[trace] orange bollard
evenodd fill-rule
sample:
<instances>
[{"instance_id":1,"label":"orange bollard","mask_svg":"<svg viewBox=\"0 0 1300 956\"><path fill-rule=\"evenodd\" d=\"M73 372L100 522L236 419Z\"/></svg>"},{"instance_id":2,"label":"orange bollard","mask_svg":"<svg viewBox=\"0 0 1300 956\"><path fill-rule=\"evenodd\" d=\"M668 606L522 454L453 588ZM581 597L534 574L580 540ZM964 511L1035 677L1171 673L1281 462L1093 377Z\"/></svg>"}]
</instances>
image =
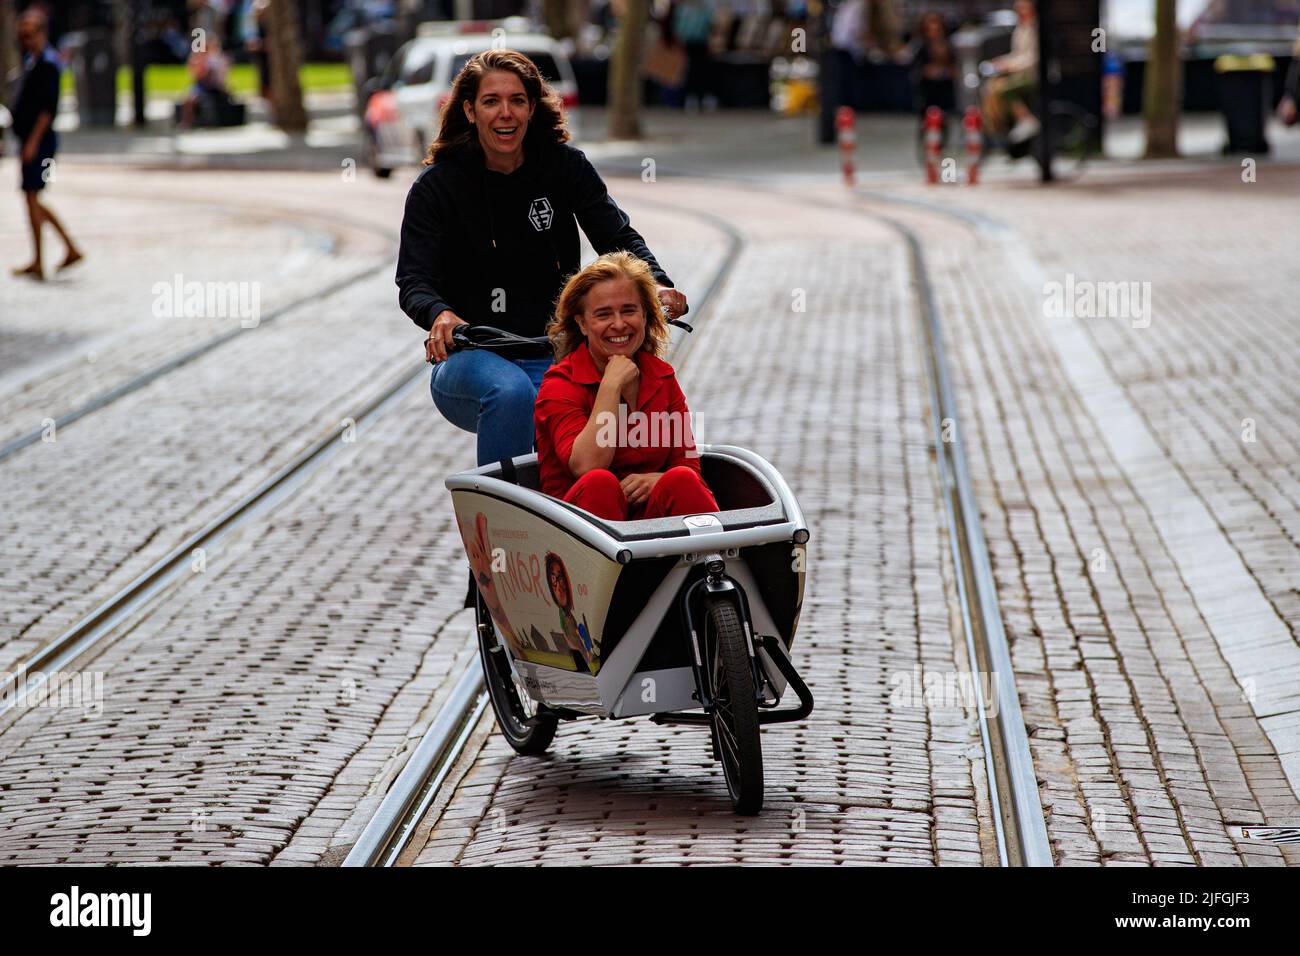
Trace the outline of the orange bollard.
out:
<instances>
[{"instance_id":1,"label":"orange bollard","mask_svg":"<svg viewBox=\"0 0 1300 956\"><path fill-rule=\"evenodd\" d=\"M926 181L930 184L937 184L939 180L939 164L942 136L943 112L939 107L931 106L926 110L924 122L924 141L926 161Z\"/></svg>"},{"instance_id":2,"label":"orange bollard","mask_svg":"<svg viewBox=\"0 0 1300 956\"><path fill-rule=\"evenodd\" d=\"M853 108L848 106L842 106L837 109L836 119L837 136L842 158L842 169L845 185L850 187L854 185L855 178L854 163L854 154L856 142L855 127L855 112Z\"/></svg>"},{"instance_id":3,"label":"orange bollard","mask_svg":"<svg viewBox=\"0 0 1300 956\"><path fill-rule=\"evenodd\" d=\"M968 176L968 185L974 185L978 183L978 170L982 155L983 140L981 128L981 118L979 108L973 105L967 108L963 122L965 133L966 149L969 157Z\"/></svg>"}]
</instances>

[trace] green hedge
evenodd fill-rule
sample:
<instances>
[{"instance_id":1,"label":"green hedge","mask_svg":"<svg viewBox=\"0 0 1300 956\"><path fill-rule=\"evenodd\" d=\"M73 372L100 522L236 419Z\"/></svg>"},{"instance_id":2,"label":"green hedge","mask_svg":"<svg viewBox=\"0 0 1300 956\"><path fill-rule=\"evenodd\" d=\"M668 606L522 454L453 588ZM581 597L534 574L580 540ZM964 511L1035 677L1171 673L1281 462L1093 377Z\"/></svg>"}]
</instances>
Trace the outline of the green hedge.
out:
<instances>
[{"instance_id":1,"label":"green hedge","mask_svg":"<svg viewBox=\"0 0 1300 956\"><path fill-rule=\"evenodd\" d=\"M180 98L192 83L184 65L148 65L145 72L146 97L151 98ZM311 92L352 88L352 74L349 66L344 63L310 63L300 69L300 79L305 92ZM255 68L250 64L236 64L231 67L228 78L228 86L233 94L243 96L255 94L257 87ZM129 67L123 66L118 70L117 85L119 95L131 93L131 77ZM73 77L70 70L65 70L62 75L63 93L73 92Z\"/></svg>"}]
</instances>

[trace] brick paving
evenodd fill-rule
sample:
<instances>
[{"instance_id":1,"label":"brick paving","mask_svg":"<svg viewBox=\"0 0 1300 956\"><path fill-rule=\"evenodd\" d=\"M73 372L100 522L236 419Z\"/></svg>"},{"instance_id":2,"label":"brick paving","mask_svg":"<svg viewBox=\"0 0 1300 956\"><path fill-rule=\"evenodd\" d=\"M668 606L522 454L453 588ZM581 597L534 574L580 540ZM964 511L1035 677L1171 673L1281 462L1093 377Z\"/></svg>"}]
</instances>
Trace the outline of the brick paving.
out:
<instances>
[{"instance_id":1,"label":"brick paving","mask_svg":"<svg viewBox=\"0 0 1300 956\"><path fill-rule=\"evenodd\" d=\"M102 712L66 706L25 708L0 720L0 863L317 863L330 847L355 837L358 817L373 804L438 705L448 677L466 660L461 546L441 477L472 461L472 439L435 416L423 375L398 406L359 429L307 483L267 516L250 523L118 640L82 667L103 679ZM25 499L12 520L30 520L31 554L5 567L6 582L21 572L28 597L44 589L65 603L39 617L39 626L97 600L97 588L85 579L107 553L141 564L164 533L179 539L185 522L218 500L222 505L273 469L280 445L337 427L339 416L385 380L381 360L395 368L408 363L420 340L397 310L390 276L343 292L307 317L287 317L257 340L242 338L196 362L188 374L164 380L87 420L78 440L53 446L84 458L55 460L23 451L0 470L16 494L43 495L47 525L44 534ZM721 255L715 229L647 208L638 221L686 287L701 287ZM113 499L71 495L73 476L97 471ZM31 605L6 602L6 614L33 613ZM49 502L67 499L68 513L51 516ZM146 521L158 529L141 550Z\"/></svg>"},{"instance_id":2,"label":"brick paving","mask_svg":"<svg viewBox=\"0 0 1300 956\"><path fill-rule=\"evenodd\" d=\"M1153 182L1100 177L1051 194L1011 184L896 193L1007 219L1015 229L990 234L922 209L870 202L866 209L906 222L922 235L949 343L963 426L1056 859L1061 865L1273 865L1300 860L1300 851L1240 840L1234 827L1299 820L1295 692L1297 440L1287 291L1295 286L1295 174L1267 166L1244 193L1221 172ZM916 669L947 675L963 666L928 445L929 413L903 245L879 220L763 192L664 180L620 183L618 195L684 287L701 289L724 246L710 230L651 206L655 199L702 207L736 224L750 242L682 370L703 440L742 443L769 457L793 484L813 528L808 593L794 655L819 701L808 723L765 730L767 806L759 819L734 818L703 731L631 721L565 724L546 758L516 758L485 719L458 779L408 855L418 864L644 863L810 863L986 864L993 862L974 715L960 706L911 706L893 693ZM0 862L336 864L379 801L472 651L453 578L461 557L441 477L470 458L471 439L436 419L421 384L268 517L253 523L89 666L104 677L103 715L39 707L0 720ZM419 347L384 274L245 338L2 464L5 592L1 669L48 639L344 414ZM1087 342L1120 388L1100 401L1043 315L1042 279L1152 282L1152 325L1086 319ZM298 193L272 176L240 181L241 199L320 211L338 187L318 179ZM402 191L365 184L342 210L359 223L393 226ZM1186 484L1212 525L1172 511L1148 492L1166 474ZM37 384L68 373L22 343L12 346ZM151 336L127 327L105 374L118 374ZM1206 577L1236 581L1225 552L1251 577L1252 594L1215 594ZM1157 452L1139 468L1124 440L1139 423ZM176 204L207 178L159 185ZM207 208L193 218L221 242L222 218ZM0 404L15 397L21 369L0 379ZM1192 551L1171 531L1203 536ZM808 312L790 309L802 288Z\"/></svg>"},{"instance_id":3,"label":"brick paving","mask_svg":"<svg viewBox=\"0 0 1300 956\"><path fill-rule=\"evenodd\" d=\"M1288 763L1296 761L1294 642L1283 636L1300 625L1296 596L1297 456L1294 392L1295 340L1286 332L1296 274L1296 172L1269 168L1262 183L1246 185L1230 170L1153 181L1116 179L1049 191L1011 186L902 195L990 215L1010 225L1012 241L942 217L881 203L871 208L908 222L923 234L950 345L971 460L1054 848L1061 864L1243 865L1297 863L1300 851L1240 840L1232 828L1247 824L1295 824L1300 812ZM1085 355L1061 353L1044 312L1044 281L1064 282L1068 273L1078 282L1150 281L1153 289L1152 322L1120 317L1078 319L1122 391L1084 400L1077 391ZM1204 579L1233 573L1229 563L1188 574L1198 561L1216 560L1219 552L1178 532L1204 531L1186 523L1202 503L1218 527L1277 617L1268 642L1242 650L1236 631L1264 626L1241 612L1243 595L1216 594ZM1154 501L1142 491L1166 474L1189 485L1197 501ZM1136 418L1155 437L1157 457L1122 457ZM1259 439L1243 442L1243 418L1254 417Z\"/></svg>"},{"instance_id":4,"label":"brick paving","mask_svg":"<svg viewBox=\"0 0 1300 956\"><path fill-rule=\"evenodd\" d=\"M683 368L683 385L700 422L700 440L739 443L769 457L793 485L810 525L809 582L793 656L819 702L808 722L763 731L766 801L760 818L736 818L702 729L657 727L645 720L563 724L550 753L543 758L517 758L497 734L489 735L436 821L428 821L415 861L420 864L616 863L979 864L981 824L975 778L982 770L977 732L968 712L893 700L898 678L918 668L950 675L956 666L942 562L944 554L928 449L928 408L902 249L896 235L854 217L743 190L676 187L681 194L736 224L749 242ZM807 313L791 310L798 288L807 292Z\"/></svg>"},{"instance_id":5,"label":"brick paving","mask_svg":"<svg viewBox=\"0 0 1300 956\"><path fill-rule=\"evenodd\" d=\"M304 187L273 192L246 188L231 197L229 183L209 176L113 172L63 163L50 199L88 255L76 269L40 284L9 280L0 285L0 443L39 428L45 418L56 418L210 337L240 327L239 315L155 315L156 283L172 285L179 274L184 282L243 283L248 305L255 290L261 316L369 264L387 261L395 226L338 214L329 218L304 203ZM31 256L26 221L13 216L0 229L0 259L9 264ZM62 249L47 229L47 273L61 260ZM392 217L400 216L399 200L366 196L369 201L385 202ZM313 191L329 196L316 179Z\"/></svg>"},{"instance_id":6,"label":"brick paving","mask_svg":"<svg viewBox=\"0 0 1300 956\"><path fill-rule=\"evenodd\" d=\"M232 504L317 436L335 428L374 391L420 356L419 333L396 308L391 274L382 272L326 299L297 308L276 322L232 341L200 363L184 367L88 418L57 432L53 443L32 445L0 465L0 488L9 506L0 520L7 546L0 556L0 573L19 600L0 604L0 672L9 670L133 578L213 516ZM646 211L645 221L679 249L681 272L700 259L703 241L699 224L683 225L665 212ZM300 196L287 190L284 177L271 177L272 184L240 191L241 200L252 204L273 194L281 207L308 212L338 185L319 186L319 178ZM361 192L347 213L371 224L380 216L371 193ZM156 175L159 194L187 194L194 177L178 176L184 186ZM385 200L394 207L388 229L400 220L400 186ZM42 379L35 388L59 393L65 373L58 370L47 387ZM121 347L128 354L148 333L133 330Z\"/></svg>"}]
</instances>

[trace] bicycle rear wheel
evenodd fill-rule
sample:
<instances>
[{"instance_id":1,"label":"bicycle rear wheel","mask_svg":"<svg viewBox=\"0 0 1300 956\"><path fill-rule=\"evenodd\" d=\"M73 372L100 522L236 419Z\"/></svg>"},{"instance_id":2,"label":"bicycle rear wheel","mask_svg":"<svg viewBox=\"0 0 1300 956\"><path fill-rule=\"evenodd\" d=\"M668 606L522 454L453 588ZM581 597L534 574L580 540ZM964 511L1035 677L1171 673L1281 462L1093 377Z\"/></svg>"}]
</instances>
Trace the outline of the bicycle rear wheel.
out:
<instances>
[{"instance_id":1,"label":"bicycle rear wheel","mask_svg":"<svg viewBox=\"0 0 1300 956\"><path fill-rule=\"evenodd\" d=\"M476 598L476 626L481 662L490 700L498 725L511 747L522 755L535 755L543 753L553 740L557 727L558 720L549 714L541 713L524 688L515 680L507 650L499 638L494 625L481 597Z\"/></svg>"}]
</instances>

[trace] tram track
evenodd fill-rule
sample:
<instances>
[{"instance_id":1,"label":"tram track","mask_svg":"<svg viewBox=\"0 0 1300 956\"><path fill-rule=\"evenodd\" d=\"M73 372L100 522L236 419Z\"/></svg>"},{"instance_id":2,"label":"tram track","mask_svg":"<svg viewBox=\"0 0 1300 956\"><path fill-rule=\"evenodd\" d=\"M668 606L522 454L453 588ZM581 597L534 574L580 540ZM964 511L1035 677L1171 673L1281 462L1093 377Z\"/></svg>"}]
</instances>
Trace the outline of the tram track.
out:
<instances>
[{"instance_id":1,"label":"tram track","mask_svg":"<svg viewBox=\"0 0 1300 956\"><path fill-rule=\"evenodd\" d=\"M395 866L421 820L438 795L438 791L458 761L488 705L488 695L477 653L458 677L447 702L441 708L376 811L357 838L342 867ZM645 200L649 203L707 223L723 231L731 241L728 251L693 308L694 328L699 329L707 320L716 294L733 268L746 242L737 228L723 218L659 200ZM674 329L668 357L678 369L688 359L694 335Z\"/></svg>"},{"instance_id":2,"label":"tram track","mask_svg":"<svg viewBox=\"0 0 1300 956\"><path fill-rule=\"evenodd\" d=\"M981 700L980 727L1001 865L1051 865L1051 857L992 578L969 475L959 443L942 441L942 422L958 420L944 353L942 331L919 238L907 225L873 210L798 196L797 200L863 216L894 229L905 241L925 349L934 425L934 451L940 475L963 624L972 665L994 675L999 696L996 716L985 712ZM340 441L337 433L323 435L224 512L211 519L159 561L22 664L0 688L0 719L21 703L29 689L28 675L61 669L106 647L131 619L143 613L178 581L194 548L211 548L293 492L330 458ZM450 695L343 865L393 865L459 758L485 710L487 700L477 656L458 677ZM668 202L638 198L642 202L706 222L730 236L731 246L693 310L697 324L708 317L710 306L746 242L726 219ZM68 421L84 417L213 350L242 330L217 336L131 380L67 414ZM426 372L422 362L386 384L350 416L359 424L373 419L395 404ZM384 262L301 298L308 302L333 294L387 266ZM675 335L671 357L678 366L688 358L692 336ZM744 186L797 198L781 190L745 181ZM301 301L279 307L278 316L305 303ZM0 461L19 450L2 447Z\"/></svg>"},{"instance_id":3,"label":"tram track","mask_svg":"<svg viewBox=\"0 0 1300 956\"><path fill-rule=\"evenodd\" d=\"M895 230L905 244L917 303L917 320L921 328L932 413L932 449L940 481L963 630L970 666L991 677L995 700L987 700L982 691L974 694L1000 866L1052 867L1054 863L1008 643L998 602L997 591L966 455L959 438L963 432L946 351L942 316L934 295L923 244L917 232L902 221L865 207L864 202L889 203L893 198L874 193L856 192L851 210ZM967 227L994 228L1000 224L953 215ZM917 212L941 217L944 211L930 204L914 204ZM986 687L984 680L976 680L972 686Z\"/></svg>"},{"instance_id":4,"label":"tram track","mask_svg":"<svg viewBox=\"0 0 1300 956\"><path fill-rule=\"evenodd\" d=\"M316 437L289 461L219 514L211 517L157 561L54 638L0 677L0 732L9 727L21 706L53 674L71 669L97 655L131 632L139 622L159 608L188 576L194 551L211 552L249 523L269 513L304 484L339 451L343 438L336 429ZM428 365L422 361L397 374L348 415L354 427L362 428L399 404L428 374ZM646 205L692 218L720 229L720 219L666 202L643 200ZM726 274L720 268L698 300L692 315L707 314L705 305ZM154 381L198 355L182 356L151 372L150 381ZM128 393L123 391L80 413L86 416ZM203 343L203 352L210 352L229 339ZM675 346L684 350L681 334L676 330ZM318 289L315 297L330 294ZM447 718L461 708L451 708ZM132 391L148 383L140 381ZM467 695L463 691L452 703ZM740 240L732 234L733 246Z\"/></svg>"},{"instance_id":5,"label":"tram track","mask_svg":"<svg viewBox=\"0 0 1300 956\"><path fill-rule=\"evenodd\" d=\"M962 434L945 348L941 315L933 293L923 246L917 233L905 223L864 206L861 193L850 207L800 195L797 200L865 217L894 231L904 243L916 302L915 315L924 348L925 375L929 388L933 428L932 449L940 485L963 631L970 668L992 676L995 701L976 693L977 719L999 866L1051 867L1053 858L988 552L965 453L958 442L945 440L945 422ZM411 759L343 863L347 866L394 866L424 812L430 807L488 705L477 657L460 676L447 704L440 710ZM739 179L747 187L796 198L777 188ZM686 355L674 349L672 359L679 367ZM726 263L729 269L740 249L734 246ZM709 291L720 285L721 271Z\"/></svg>"},{"instance_id":6,"label":"tram track","mask_svg":"<svg viewBox=\"0 0 1300 956\"><path fill-rule=\"evenodd\" d=\"M998 603L997 590L966 456L959 437L963 432L946 351L942 317L935 298L922 242L916 231L900 220L865 207L862 201L891 202L892 198L873 193L856 192L854 212L892 228L905 243L917 302L917 318L925 345L925 369L931 397L933 456L939 476L960 612L970 666L991 677L995 700L987 700L983 692L974 694L1000 866L1052 867L1054 863L1007 638ZM943 211L929 204L914 205L921 214L942 215ZM968 226L990 227L987 222L952 216ZM983 679L972 685L985 688Z\"/></svg>"},{"instance_id":7,"label":"tram track","mask_svg":"<svg viewBox=\"0 0 1300 956\"><path fill-rule=\"evenodd\" d=\"M237 326L207 339L166 359L52 418L53 428L58 431L178 370L252 330ZM283 316L337 294L391 267L392 257L385 256L332 282L296 297L268 311L259 317L257 328L268 326ZM303 222L322 218L296 209L284 209L215 202L194 197L128 192L117 192L117 197L133 200L199 205L264 218L270 213ZM50 425L44 424L13 437L0 446L0 463L24 449L41 441ZM395 241L394 234L371 223L349 217L345 219L332 218L330 223L377 235L391 246ZM19 389L19 393L37 386L44 379L38 378Z\"/></svg>"}]
</instances>

